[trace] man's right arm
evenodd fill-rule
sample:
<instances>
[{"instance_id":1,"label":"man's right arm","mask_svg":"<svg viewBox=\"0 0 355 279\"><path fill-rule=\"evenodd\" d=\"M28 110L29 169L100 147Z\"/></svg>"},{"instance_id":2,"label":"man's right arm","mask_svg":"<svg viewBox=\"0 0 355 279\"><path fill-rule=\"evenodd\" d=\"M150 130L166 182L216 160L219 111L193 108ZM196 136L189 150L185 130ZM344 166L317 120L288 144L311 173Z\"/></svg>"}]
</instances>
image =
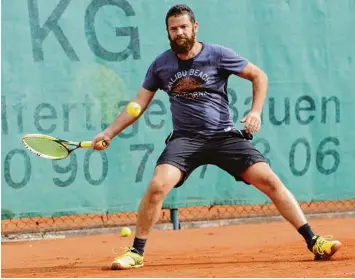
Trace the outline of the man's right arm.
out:
<instances>
[{"instance_id":1,"label":"man's right arm","mask_svg":"<svg viewBox=\"0 0 355 279\"><path fill-rule=\"evenodd\" d=\"M109 145L112 139L119 134L119 133L132 124L142 115L149 105L153 98L155 94L155 92L144 89L146 88L141 87L132 102L135 102L139 104L141 108L141 112L139 116L135 117L128 114L126 106L123 111L119 114L115 121L103 131L96 136L95 137L92 142L92 148L99 150L105 149L100 146L96 146L96 143L101 140L106 141Z\"/></svg>"}]
</instances>

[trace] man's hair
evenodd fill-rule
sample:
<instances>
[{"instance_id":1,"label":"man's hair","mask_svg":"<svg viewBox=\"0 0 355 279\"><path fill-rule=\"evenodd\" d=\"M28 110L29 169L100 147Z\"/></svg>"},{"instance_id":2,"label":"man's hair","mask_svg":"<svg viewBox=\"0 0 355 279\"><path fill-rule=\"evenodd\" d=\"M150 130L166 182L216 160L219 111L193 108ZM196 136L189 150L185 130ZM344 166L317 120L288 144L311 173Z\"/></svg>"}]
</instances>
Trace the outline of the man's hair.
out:
<instances>
[{"instance_id":1,"label":"man's hair","mask_svg":"<svg viewBox=\"0 0 355 279\"><path fill-rule=\"evenodd\" d=\"M166 23L166 28L168 28L168 18L172 17L173 16L180 16L184 14L188 14L191 22L193 25L195 22L195 16L191 8L184 4L177 4L170 8L168 12L167 13L165 21Z\"/></svg>"}]
</instances>

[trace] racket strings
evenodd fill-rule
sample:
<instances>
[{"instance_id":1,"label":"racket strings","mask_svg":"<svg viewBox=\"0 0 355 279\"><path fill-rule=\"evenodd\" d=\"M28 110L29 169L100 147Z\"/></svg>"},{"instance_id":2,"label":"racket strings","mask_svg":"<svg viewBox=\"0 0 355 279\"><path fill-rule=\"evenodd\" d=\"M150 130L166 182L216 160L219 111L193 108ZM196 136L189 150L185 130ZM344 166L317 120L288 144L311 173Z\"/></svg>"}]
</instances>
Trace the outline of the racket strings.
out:
<instances>
[{"instance_id":1,"label":"racket strings","mask_svg":"<svg viewBox=\"0 0 355 279\"><path fill-rule=\"evenodd\" d=\"M50 156L58 158L66 157L68 154L68 149L64 146L58 142L49 139L43 138L28 138L23 141L27 144L27 145L35 151L44 155Z\"/></svg>"}]
</instances>

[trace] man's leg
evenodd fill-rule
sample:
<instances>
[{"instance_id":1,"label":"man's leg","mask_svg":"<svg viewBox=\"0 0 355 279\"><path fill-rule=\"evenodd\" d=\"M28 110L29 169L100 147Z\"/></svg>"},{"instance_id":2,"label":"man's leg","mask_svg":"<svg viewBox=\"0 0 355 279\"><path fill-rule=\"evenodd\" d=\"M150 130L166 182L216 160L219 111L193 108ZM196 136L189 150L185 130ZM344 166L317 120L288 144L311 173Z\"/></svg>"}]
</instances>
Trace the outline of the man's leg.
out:
<instances>
[{"instance_id":1,"label":"man's leg","mask_svg":"<svg viewBox=\"0 0 355 279\"><path fill-rule=\"evenodd\" d=\"M160 215L163 201L169 192L175 187L180 187L193 171L196 168L205 163L203 149L205 142L194 135L184 133L172 132L165 141L166 145L164 150L157 161L157 166L148 188L141 201L138 211L138 217L136 227L136 233L133 246L126 251L122 256L116 257L111 266L112 269L125 269L143 266L143 256L145 244L149 234L153 226L157 221Z\"/></svg>"},{"instance_id":2,"label":"man's leg","mask_svg":"<svg viewBox=\"0 0 355 279\"><path fill-rule=\"evenodd\" d=\"M317 259L325 259L331 257L334 253L338 251L341 245L340 241L331 241L315 235L308 224L302 210L294 197L291 193L280 180L267 163L262 162L258 162L247 168L240 176L248 183L253 185L258 189L269 197L280 213L288 222L292 224L305 239L309 248L315 255Z\"/></svg>"},{"instance_id":3,"label":"man's leg","mask_svg":"<svg viewBox=\"0 0 355 279\"><path fill-rule=\"evenodd\" d=\"M272 170L268 164L263 162L258 162L247 168L240 176L248 183L254 186L269 197L280 213L281 215L297 229L307 223L306 219L298 203L294 197L288 189L284 185L277 176Z\"/></svg>"},{"instance_id":4,"label":"man's leg","mask_svg":"<svg viewBox=\"0 0 355 279\"><path fill-rule=\"evenodd\" d=\"M182 179L184 175L182 171L176 167L169 164L161 164L156 167L154 174L149 186L142 199L138 211L138 215L136 227L136 237L142 239L147 239L148 235L150 232L153 226L158 220L160 216L162 205L164 199L167 195L178 183Z\"/></svg>"},{"instance_id":5,"label":"man's leg","mask_svg":"<svg viewBox=\"0 0 355 279\"><path fill-rule=\"evenodd\" d=\"M181 170L174 166L169 164L161 164L156 167L152 178L147 190L144 195L139 206L135 237L133 247L128 249L124 254L118 257L112 262L111 269L128 269L143 266L143 259L144 247L149 234L151 231L153 226L158 220L160 216L163 200L179 181L183 178L184 174Z\"/></svg>"}]
</instances>

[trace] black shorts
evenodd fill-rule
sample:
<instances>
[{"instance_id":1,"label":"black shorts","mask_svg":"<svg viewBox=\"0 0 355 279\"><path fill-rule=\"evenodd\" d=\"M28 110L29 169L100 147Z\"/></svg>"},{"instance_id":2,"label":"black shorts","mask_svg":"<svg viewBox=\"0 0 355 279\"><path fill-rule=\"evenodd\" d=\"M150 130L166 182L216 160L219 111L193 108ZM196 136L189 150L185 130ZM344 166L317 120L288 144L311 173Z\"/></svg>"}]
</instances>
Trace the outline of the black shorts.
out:
<instances>
[{"instance_id":1,"label":"black shorts","mask_svg":"<svg viewBox=\"0 0 355 279\"><path fill-rule=\"evenodd\" d=\"M239 131L234 131L224 132L217 135L209 136L200 135L177 131L173 131L168 137L165 142L166 146L164 150L158 159L157 165L164 164L169 164L174 166L184 172L184 177L175 187L181 186L193 171L200 166L209 164L217 166L224 170L234 177L238 181L242 181L248 184L240 176L248 167L258 162L267 162L262 154L247 140L240 136Z\"/></svg>"}]
</instances>

